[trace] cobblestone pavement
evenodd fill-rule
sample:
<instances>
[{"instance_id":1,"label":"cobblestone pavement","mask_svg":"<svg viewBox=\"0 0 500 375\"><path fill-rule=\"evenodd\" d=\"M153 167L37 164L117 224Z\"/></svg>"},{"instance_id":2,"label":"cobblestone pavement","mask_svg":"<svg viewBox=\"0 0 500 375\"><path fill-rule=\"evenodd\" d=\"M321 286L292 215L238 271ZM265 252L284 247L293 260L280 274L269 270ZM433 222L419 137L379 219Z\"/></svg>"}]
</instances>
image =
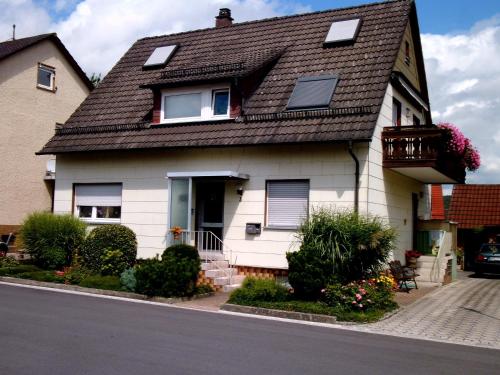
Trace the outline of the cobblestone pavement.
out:
<instances>
[{"instance_id":1,"label":"cobblestone pavement","mask_svg":"<svg viewBox=\"0 0 500 375\"><path fill-rule=\"evenodd\" d=\"M482 346L500 349L500 279L489 279L469 278L452 283L427 295L386 320L363 326L356 326L355 330L417 338L438 340L461 344Z\"/></svg>"}]
</instances>

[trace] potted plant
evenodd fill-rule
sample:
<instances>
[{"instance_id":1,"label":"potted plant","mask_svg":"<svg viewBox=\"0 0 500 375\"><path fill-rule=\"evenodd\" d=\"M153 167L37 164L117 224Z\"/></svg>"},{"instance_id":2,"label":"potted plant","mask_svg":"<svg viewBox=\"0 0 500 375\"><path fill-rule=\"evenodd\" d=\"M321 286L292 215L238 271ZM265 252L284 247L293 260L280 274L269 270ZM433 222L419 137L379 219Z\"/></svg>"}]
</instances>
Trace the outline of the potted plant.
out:
<instances>
[{"instance_id":1,"label":"potted plant","mask_svg":"<svg viewBox=\"0 0 500 375\"><path fill-rule=\"evenodd\" d=\"M405 253L406 260L406 264L408 267L415 268L417 267L417 259L423 254L415 250L407 250Z\"/></svg>"}]
</instances>

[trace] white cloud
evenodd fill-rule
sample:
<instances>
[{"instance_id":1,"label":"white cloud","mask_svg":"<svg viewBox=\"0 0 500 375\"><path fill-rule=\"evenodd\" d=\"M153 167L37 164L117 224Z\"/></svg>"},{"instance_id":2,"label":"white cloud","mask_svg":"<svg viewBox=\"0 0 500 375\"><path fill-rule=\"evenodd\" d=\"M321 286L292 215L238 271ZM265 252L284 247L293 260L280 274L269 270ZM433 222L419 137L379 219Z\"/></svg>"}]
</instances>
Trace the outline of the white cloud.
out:
<instances>
[{"instance_id":1,"label":"white cloud","mask_svg":"<svg viewBox=\"0 0 500 375\"><path fill-rule=\"evenodd\" d=\"M31 0L0 0L0 41L4 41L12 38L12 25L16 24L16 37L24 37L49 32L51 25L51 19L47 11L42 7L36 4Z\"/></svg>"},{"instance_id":2,"label":"white cloud","mask_svg":"<svg viewBox=\"0 0 500 375\"><path fill-rule=\"evenodd\" d=\"M148 36L160 35L202 28L213 27L220 7L232 8L232 15L236 22L265 18L294 13L311 11L309 7L302 5L298 2L283 0L114 0L81 0L74 10L63 19L51 20L49 13L55 14L74 5L77 0L40 0L36 2L32 0L0 0L0 40L11 39L13 22L17 25L17 36L22 37L55 31L68 49L86 72L90 73L95 72L106 74L132 44L135 40Z\"/></svg>"},{"instance_id":3,"label":"white cloud","mask_svg":"<svg viewBox=\"0 0 500 375\"><path fill-rule=\"evenodd\" d=\"M283 1L255 0L206 0L202 1L190 0L150 0L146 2L139 0L84 0L79 4L69 17L55 25L58 34L87 72L97 72L106 73L137 39L148 36L160 35L201 28L213 27L219 8L228 7L232 9L232 15L236 22L274 16L308 10L300 5Z\"/></svg>"},{"instance_id":4,"label":"white cloud","mask_svg":"<svg viewBox=\"0 0 500 375\"><path fill-rule=\"evenodd\" d=\"M480 81L477 79L468 79L463 81L454 83L450 86L449 91L450 94L458 94L466 91L470 89L476 85Z\"/></svg>"},{"instance_id":5,"label":"white cloud","mask_svg":"<svg viewBox=\"0 0 500 375\"><path fill-rule=\"evenodd\" d=\"M481 21L467 32L460 34L447 34L443 35L427 34L422 34L422 40L434 122L447 121L457 125L479 150L482 161L482 166L477 172L468 174L467 183L499 183L500 159L498 148L500 141L500 86L500 16L495 16L490 19Z\"/></svg>"}]
</instances>

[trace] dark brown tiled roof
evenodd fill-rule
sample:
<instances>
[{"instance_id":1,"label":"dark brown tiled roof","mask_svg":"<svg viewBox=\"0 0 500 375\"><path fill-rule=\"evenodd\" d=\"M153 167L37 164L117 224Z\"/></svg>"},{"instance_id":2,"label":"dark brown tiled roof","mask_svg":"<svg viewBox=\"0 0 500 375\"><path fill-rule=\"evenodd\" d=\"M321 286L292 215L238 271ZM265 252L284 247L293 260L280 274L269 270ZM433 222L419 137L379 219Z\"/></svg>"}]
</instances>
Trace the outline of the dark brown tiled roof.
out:
<instances>
[{"instance_id":1,"label":"dark brown tiled roof","mask_svg":"<svg viewBox=\"0 0 500 375\"><path fill-rule=\"evenodd\" d=\"M0 43L0 61L42 41L47 40L54 42L61 52L63 54L87 87L91 90L93 89L93 85L83 71L57 36L57 33L48 33L24 38L6 41Z\"/></svg>"},{"instance_id":2,"label":"dark brown tiled roof","mask_svg":"<svg viewBox=\"0 0 500 375\"><path fill-rule=\"evenodd\" d=\"M500 226L500 185L455 185L453 189L449 214L449 221L459 222L457 227L467 229L485 226Z\"/></svg>"},{"instance_id":3,"label":"dark brown tiled roof","mask_svg":"<svg viewBox=\"0 0 500 375\"><path fill-rule=\"evenodd\" d=\"M348 140L370 140L409 17L410 12L415 12L411 0L398 0L355 7L241 23L227 27L206 29L138 40L118 62L101 83L88 97L65 124L65 129L80 127L79 133L59 131L40 152L45 153L163 147L217 146L337 141ZM253 94L245 100L243 108L245 115L283 113L297 77L309 75L338 74L340 79L331 104L331 108L346 108L363 107L363 111L354 111L355 114L306 116L266 121L239 122L231 121L161 126L151 125L148 129L153 103L153 93L143 85L161 82L163 73L194 67L208 67L228 63L243 63L252 65L252 71L273 59L274 63ZM363 18L361 29L355 43L323 48L323 41L333 21L355 16ZM164 69L143 70L143 65L155 48L176 43L179 47ZM209 72L205 75L199 73L195 80L213 79Z\"/></svg>"}]
</instances>

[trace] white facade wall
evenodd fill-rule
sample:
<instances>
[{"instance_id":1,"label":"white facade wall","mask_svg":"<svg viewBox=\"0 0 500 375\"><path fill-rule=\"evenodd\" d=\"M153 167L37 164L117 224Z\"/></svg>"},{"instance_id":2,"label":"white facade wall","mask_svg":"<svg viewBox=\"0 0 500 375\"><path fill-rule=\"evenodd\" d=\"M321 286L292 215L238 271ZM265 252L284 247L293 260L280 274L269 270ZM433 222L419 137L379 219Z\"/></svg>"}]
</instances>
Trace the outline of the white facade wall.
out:
<instances>
[{"instance_id":1,"label":"white facade wall","mask_svg":"<svg viewBox=\"0 0 500 375\"><path fill-rule=\"evenodd\" d=\"M250 175L247 181L226 180L224 210L224 244L233 251L233 259L240 265L275 268L287 268L285 253L298 247L294 230L265 229L265 214L266 180L293 179L308 179L310 183L310 210L320 205L334 208L353 207L354 199L354 176L355 166L345 144L330 145L274 146L156 151L63 155L57 157L57 173L54 209L56 213L73 212L73 183L123 183L121 223L130 227L137 235L139 243L139 257L151 257L162 253L165 248L168 229L168 182L165 175L170 172L234 171ZM372 143L356 144L354 150L360 161L360 183L359 206L360 212L373 214L388 220L398 231L398 249L393 256L398 259L404 259L404 251L412 247L412 193L419 194L425 190L423 184L382 167L382 156L381 131L384 126L390 126L392 122L392 89L389 85ZM260 235L246 235L245 225L250 222L262 223L263 229ZM236 190L241 184L244 190L241 202ZM401 97L404 112L407 105ZM197 202L193 198L193 209ZM403 125L407 124L403 116Z\"/></svg>"},{"instance_id":2,"label":"white facade wall","mask_svg":"<svg viewBox=\"0 0 500 375\"><path fill-rule=\"evenodd\" d=\"M404 260L404 251L412 248L412 232L413 226L412 211L412 193L416 193L419 198L419 218L424 218L428 209L425 193L426 189L425 185L417 181L382 167L383 159L381 135L384 127L392 126L392 104L393 96L402 103L402 117L401 126L413 125L413 115L418 116L423 124L422 114L410 104L389 85L386 92L369 151L365 174L368 180L368 203L366 207L367 212L388 219L389 223L398 231L398 245L393 257L399 260Z\"/></svg>"},{"instance_id":3,"label":"white facade wall","mask_svg":"<svg viewBox=\"0 0 500 375\"><path fill-rule=\"evenodd\" d=\"M315 145L310 146L275 146L219 149L198 149L174 151L127 152L118 154L102 153L95 155L62 155L57 157L57 173L54 209L56 213L72 213L74 183L123 183L121 223L130 227L138 235L139 249L138 257L149 257L162 253L166 246L168 211L168 183L166 178L167 172L206 171L231 170L247 174L251 177L246 181L227 181L224 206L224 243L233 250L233 257L239 265L281 268L287 268L285 253L294 248L295 233L291 230L275 230L263 228L261 235L248 235L245 231L246 222L264 223L266 179L310 179L310 209L319 205L328 205L335 208L352 207L354 199L354 163L345 145ZM366 163L367 147L358 151L362 164ZM359 195L366 201L367 191L366 178ZM243 185L244 191L241 202L236 191L239 185Z\"/></svg>"}]
</instances>

